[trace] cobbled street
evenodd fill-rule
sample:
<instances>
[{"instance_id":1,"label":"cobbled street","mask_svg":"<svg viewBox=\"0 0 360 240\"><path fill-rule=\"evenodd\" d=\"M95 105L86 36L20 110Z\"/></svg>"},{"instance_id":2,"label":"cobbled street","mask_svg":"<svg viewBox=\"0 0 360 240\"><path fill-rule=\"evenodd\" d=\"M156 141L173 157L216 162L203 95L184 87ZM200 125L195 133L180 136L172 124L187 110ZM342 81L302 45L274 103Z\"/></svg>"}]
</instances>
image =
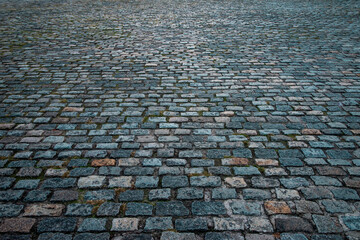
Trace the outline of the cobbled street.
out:
<instances>
[{"instance_id":1,"label":"cobbled street","mask_svg":"<svg viewBox=\"0 0 360 240\"><path fill-rule=\"evenodd\" d=\"M0 240L201 240L360 240L360 1L320 0L207 0L118 0L0 0Z\"/></svg>"}]
</instances>

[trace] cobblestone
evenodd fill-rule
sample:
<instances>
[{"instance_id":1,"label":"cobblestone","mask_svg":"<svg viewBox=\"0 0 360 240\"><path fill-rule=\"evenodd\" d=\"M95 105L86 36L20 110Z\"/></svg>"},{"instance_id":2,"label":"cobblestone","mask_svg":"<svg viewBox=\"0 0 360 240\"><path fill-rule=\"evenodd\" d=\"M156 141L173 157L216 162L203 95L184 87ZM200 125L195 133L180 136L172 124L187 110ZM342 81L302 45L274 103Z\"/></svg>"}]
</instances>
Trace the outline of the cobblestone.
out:
<instances>
[{"instance_id":1,"label":"cobblestone","mask_svg":"<svg viewBox=\"0 0 360 240\"><path fill-rule=\"evenodd\" d=\"M136 1L2 0L0 4L1 27L0 40L0 239L115 239L206 239L274 240L279 239L359 239L360 127L359 8L359 0L299 1L293 0L245 1L186 1L174 0Z\"/></svg>"},{"instance_id":2,"label":"cobblestone","mask_svg":"<svg viewBox=\"0 0 360 240\"><path fill-rule=\"evenodd\" d=\"M127 216L151 216L152 214L153 206L149 204L143 203L137 203L131 202L126 205L127 208L125 214Z\"/></svg>"},{"instance_id":3,"label":"cobblestone","mask_svg":"<svg viewBox=\"0 0 360 240\"><path fill-rule=\"evenodd\" d=\"M342 219L343 222L346 227L351 230L359 231L360 227L360 217L358 216L343 216Z\"/></svg>"},{"instance_id":4,"label":"cobblestone","mask_svg":"<svg viewBox=\"0 0 360 240\"><path fill-rule=\"evenodd\" d=\"M0 228L1 229L0 232L4 233L5 232L15 232L28 233L32 230L31 229L35 223L36 220L32 218L13 218L11 219L6 219L1 223Z\"/></svg>"},{"instance_id":5,"label":"cobblestone","mask_svg":"<svg viewBox=\"0 0 360 240\"><path fill-rule=\"evenodd\" d=\"M61 216L63 209L64 211L65 206L61 204L32 204L34 205L29 205L25 208L23 216Z\"/></svg>"},{"instance_id":6,"label":"cobblestone","mask_svg":"<svg viewBox=\"0 0 360 240\"><path fill-rule=\"evenodd\" d=\"M165 216L184 216L189 215L189 210L185 207L183 203L179 201L170 201L168 202L158 202L156 205L156 215Z\"/></svg>"},{"instance_id":7,"label":"cobblestone","mask_svg":"<svg viewBox=\"0 0 360 240\"><path fill-rule=\"evenodd\" d=\"M91 215L93 207L94 206L87 204L83 204L75 203L73 204L69 204L67 207L67 209L65 215L68 216L87 216Z\"/></svg>"},{"instance_id":8,"label":"cobblestone","mask_svg":"<svg viewBox=\"0 0 360 240\"><path fill-rule=\"evenodd\" d=\"M343 231L341 226L340 225L340 224L336 218L326 217L328 216L316 215L312 215L313 219L319 233L336 233L341 232Z\"/></svg>"},{"instance_id":9,"label":"cobblestone","mask_svg":"<svg viewBox=\"0 0 360 240\"><path fill-rule=\"evenodd\" d=\"M0 204L0 216L3 217L13 217L18 216L24 207L23 205L17 205L13 204L9 203L11 204Z\"/></svg>"},{"instance_id":10,"label":"cobblestone","mask_svg":"<svg viewBox=\"0 0 360 240\"><path fill-rule=\"evenodd\" d=\"M137 218L116 218L112 220L112 226L111 231L121 231L119 232L126 231L133 231L138 229L139 221Z\"/></svg>"},{"instance_id":11,"label":"cobblestone","mask_svg":"<svg viewBox=\"0 0 360 240\"><path fill-rule=\"evenodd\" d=\"M171 220L171 217L151 217L146 220L146 224L145 225L144 230L166 230L174 228Z\"/></svg>"},{"instance_id":12,"label":"cobblestone","mask_svg":"<svg viewBox=\"0 0 360 240\"><path fill-rule=\"evenodd\" d=\"M230 203L230 206L232 210L233 214L245 215L246 216L261 215L261 206L259 203L253 202L247 202L245 201L237 200Z\"/></svg>"},{"instance_id":13,"label":"cobblestone","mask_svg":"<svg viewBox=\"0 0 360 240\"><path fill-rule=\"evenodd\" d=\"M208 202L196 201L192 203L192 213L196 215L218 215L225 214L226 212L224 205L220 202Z\"/></svg>"},{"instance_id":14,"label":"cobblestone","mask_svg":"<svg viewBox=\"0 0 360 240\"><path fill-rule=\"evenodd\" d=\"M205 219L199 218L195 218L193 219L177 219L175 222L175 226L176 230L181 231L204 231L208 230L207 222Z\"/></svg>"},{"instance_id":15,"label":"cobblestone","mask_svg":"<svg viewBox=\"0 0 360 240\"><path fill-rule=\"evenodd\" d=\"M77 200L79 195L77 191L69 190L56 190L58 191L54 191L52 197L51 196L51 201L55 202L72 201ZM50 191L45 191L47 192L40 192L37 194L45 195L45 193L50 193ZM29 197L29 196L30 195L26 196Z\"/></svg>"},{"instance_id":16,"label":"cobblestone","mask_svg":"<svg viewBox=\"0 0 360 240\"><path fill-rule=\"evenodd\" d=\"M106 226L105 228L106 223L106 219L103 218L101 219L85 218L79 227L78 231L81 232L90 232L92 231L97 232L102 231L106 231Z\"/></svg>"},{"instance_id":17,"label":"cobblestone","mask_svg":"<svg viewBox=\"0 0 360 240\"><path fill-rule=\"evenodd\" d=\"M37 229L38 232L71 232L75 230L76 225L77 221L76 218L70 217L72 218L62 217L60 218L45 218L41 220L38 224Z\"/></svg>"},{"instance_id":18,"label":"cobblestone","mask_svg":"<svg viewBox=\"0 0 360 240\"><path fill-rule=\"evenodd\" d=\"M301 232L313 232L313 229L311 225L308 221L298 217L292 217L282 218L280 217L275 219L275 225L276 229L280 232L290 232L294 231Z\"/></svg>"}]
</instances>

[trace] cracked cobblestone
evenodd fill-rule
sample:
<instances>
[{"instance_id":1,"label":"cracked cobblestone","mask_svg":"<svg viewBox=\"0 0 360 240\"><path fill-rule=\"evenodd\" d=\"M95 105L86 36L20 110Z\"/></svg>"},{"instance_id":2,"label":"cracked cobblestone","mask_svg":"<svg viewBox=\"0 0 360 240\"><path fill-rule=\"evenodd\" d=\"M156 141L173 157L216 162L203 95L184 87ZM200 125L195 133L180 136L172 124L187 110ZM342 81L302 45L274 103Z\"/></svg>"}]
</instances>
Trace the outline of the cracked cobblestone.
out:
<instances>
[{"instance_id":1,"label":"cracked cobblestone","mask_svg":"<svg viewBox=\"0 0 360 240\"><path fill-rule=\"evenodd\" d=\"M147 1L83 0L1 0L0 8L0 239L76 239L122 240L127 239L202 239L281 240L360 239L360 2L355 0L264 1L162 0Z\"/></svg>"}]
</instances>

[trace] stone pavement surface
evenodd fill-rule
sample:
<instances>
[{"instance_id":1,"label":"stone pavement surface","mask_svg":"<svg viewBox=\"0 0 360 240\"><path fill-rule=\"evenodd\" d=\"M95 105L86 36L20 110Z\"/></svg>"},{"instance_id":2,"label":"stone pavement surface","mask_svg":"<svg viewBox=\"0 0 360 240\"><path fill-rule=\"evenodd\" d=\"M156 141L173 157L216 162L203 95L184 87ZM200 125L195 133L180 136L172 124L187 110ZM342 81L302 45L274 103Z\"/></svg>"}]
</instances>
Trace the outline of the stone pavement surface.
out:
<instances>
[{"instance_id":1,"label":"stone pavement surface","mask_svg":"<svg viewBox=\"0 0 360 240\"><path fill-rule=\"evenodd\" d=\"M137 239L170 239L321 240L360 239L360 18L360 1L317 0L223 1L155 0L151 1L81 0L0 0L0 59L0 239L78 240Z\"/></svg>"}]
</instances>

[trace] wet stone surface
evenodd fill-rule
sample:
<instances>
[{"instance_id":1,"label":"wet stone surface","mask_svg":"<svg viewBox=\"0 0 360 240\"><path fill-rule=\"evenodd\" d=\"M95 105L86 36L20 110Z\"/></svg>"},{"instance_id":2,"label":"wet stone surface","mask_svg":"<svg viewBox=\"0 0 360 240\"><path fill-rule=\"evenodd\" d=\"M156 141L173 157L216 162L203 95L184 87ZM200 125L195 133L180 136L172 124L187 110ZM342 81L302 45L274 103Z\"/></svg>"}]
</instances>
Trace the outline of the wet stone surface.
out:
<instances>
[{"instance_id":1,"label":"wet stone surface","mask_svg":"<svg viewBox=\"0 0 360 240\"><path fill-rule=\"evenodd\" d=\"M156 0L152 1L78 0L1 0L0 8L0 239L128 240L133 239L276 240L360 239L360 23L359 16L360 2L335 0L204 1Z\"/></svg>"}]
</instances>

